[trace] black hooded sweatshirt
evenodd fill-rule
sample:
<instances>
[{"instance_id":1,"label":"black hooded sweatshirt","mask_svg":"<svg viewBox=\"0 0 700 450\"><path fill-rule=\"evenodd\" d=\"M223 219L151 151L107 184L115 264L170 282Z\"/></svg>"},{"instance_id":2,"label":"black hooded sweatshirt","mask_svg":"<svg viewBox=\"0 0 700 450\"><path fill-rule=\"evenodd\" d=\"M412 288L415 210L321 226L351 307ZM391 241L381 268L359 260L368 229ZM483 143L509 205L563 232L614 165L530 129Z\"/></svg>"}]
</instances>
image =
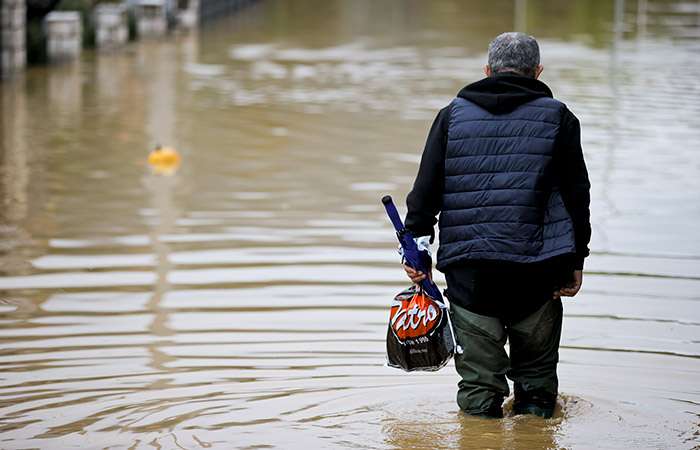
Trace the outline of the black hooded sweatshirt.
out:
<instances>
[{"instance_id":1,"label":"black hooded sweatshirt","mask_svg":"<svg viewBox=\"0 0 700 450\"><path fill-rule=\"evenodd\" d=\"M575 236L576 254L553 258L541 263L509 263L494 261L471 261L450 266L445 270L450 298L477 313L499 316L507 309L512 319L522 316L541 306L546 299L551 299L551 290L566 282L573 269L583 269L583 259L588 256L591 231L589 206L590 202L590 185L580 141L580 125L578 119L566 108L555 144L553 163L559 178L560 191L566 208L572 219ZM415 236L434 235L434 226L441 208L448 126L450 119L449 105L440 111L432 124L423 153L418 173L412 190L407 197L408 211L405 222L406 226ZM458 96L470 101L494 114L508 113L523 104L540 97L552 97L552 93L547 85L537 79L511 74L499 74L468 85L459 92ZM496 288L503 285L503 277L520 279L533 289L523 294L534 299L512 305L488 299L488 289L481 289L482 295L475 295L472 291L477 281L485 288L492 284Z\"/></svg>"}]
</instances>

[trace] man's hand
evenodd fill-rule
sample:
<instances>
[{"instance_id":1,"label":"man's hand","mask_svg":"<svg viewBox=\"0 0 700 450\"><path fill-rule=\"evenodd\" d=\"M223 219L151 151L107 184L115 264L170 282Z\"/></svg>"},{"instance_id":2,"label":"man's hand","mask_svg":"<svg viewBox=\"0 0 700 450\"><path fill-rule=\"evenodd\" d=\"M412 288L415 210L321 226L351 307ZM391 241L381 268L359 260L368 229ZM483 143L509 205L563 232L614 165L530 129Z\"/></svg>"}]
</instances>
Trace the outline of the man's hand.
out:
<instances>
[{"instance_id":1,"label":"man's hand","mask_svg":"<svg viewBox=\"0 0 700 450\"><path fill-rule=\"evenodd\" d=\"M427 278L432 280L432 271L429 271L428 274L418 271L409 266L405 264L403 266L409 278L415 284L419 284L423 280Z\"/></svg>"},{"instance_id":2,"label":"man's hand","mask_svg":"<svg viewBox=\"0 0 700 450\"><path fill-rule=\"evenodd\" d=\"M583 274L583 270L575 270L573 273L573 281L567 285L561 288L553 293L553 299L558 299L563 296L566 297L574 297L579 291L582 285Z\"/></svg>"}]
</instances>

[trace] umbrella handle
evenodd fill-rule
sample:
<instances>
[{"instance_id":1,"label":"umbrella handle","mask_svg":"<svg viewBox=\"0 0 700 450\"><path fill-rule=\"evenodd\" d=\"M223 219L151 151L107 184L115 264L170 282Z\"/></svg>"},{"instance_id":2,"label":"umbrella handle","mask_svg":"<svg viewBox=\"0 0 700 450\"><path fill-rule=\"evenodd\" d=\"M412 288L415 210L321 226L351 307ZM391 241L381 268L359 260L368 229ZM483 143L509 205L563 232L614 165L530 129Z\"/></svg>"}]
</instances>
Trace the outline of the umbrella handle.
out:
<instances>
[{"instance_id":1,"label":"umbrella handle","mask_svg":"<svg viewBox=\"0 0 700 450\"><path fill-rule=\"evenodd\" d=\"M397 233L401 233L404 232L405 228L391 196L387 195L382 198L382 203L383 203L390 220L392 223Z\"/></svg>"}]
</instances>

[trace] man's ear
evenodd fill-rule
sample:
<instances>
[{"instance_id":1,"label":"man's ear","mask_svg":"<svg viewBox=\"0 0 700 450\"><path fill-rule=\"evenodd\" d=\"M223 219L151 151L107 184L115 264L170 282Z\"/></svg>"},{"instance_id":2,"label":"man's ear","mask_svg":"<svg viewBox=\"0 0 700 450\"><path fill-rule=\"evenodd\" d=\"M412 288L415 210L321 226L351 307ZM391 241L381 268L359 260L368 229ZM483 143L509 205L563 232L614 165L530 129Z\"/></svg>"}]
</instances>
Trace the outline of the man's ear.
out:
<instances>
[{"instance_id":1,"label":"man's ear","mask_svg":"<svg viewBox=\"0 0 700 450\"><path fill-rule=\"evenodd\" d=\"M486 64L484 67L484 72L487 77L490 77L492 74L492 70L490 66L491 65Z\"/></svg>"},{"instance_id":2,"label":"man's ear","mask_svg":"<svg viewBox=\"0 0 700 450\"><path fill-rule=\"evenodd\" d=\"M535 79L538 79L544 68L543 65L539 64L536 68L535 73Z\"/></svg>"}]
</instances>

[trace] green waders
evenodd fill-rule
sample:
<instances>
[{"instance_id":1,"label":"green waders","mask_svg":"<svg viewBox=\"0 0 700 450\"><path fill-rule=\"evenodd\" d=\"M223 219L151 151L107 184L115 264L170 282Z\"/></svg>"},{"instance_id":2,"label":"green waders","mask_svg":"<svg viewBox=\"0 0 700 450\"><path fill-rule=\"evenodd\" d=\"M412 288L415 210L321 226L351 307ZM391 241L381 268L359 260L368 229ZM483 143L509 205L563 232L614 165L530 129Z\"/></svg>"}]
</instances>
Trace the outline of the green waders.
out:
<instances>
[{"instance_id":1,"label":"green waders","mask_svg":"<svg viewBox=\"0 0 700 450\"><path fill-rule=\"evenodd\" d=\"M515 397L513 409L516 414L527 413L548 417L552 416L558 390L557 367L562 321L562 305L560 300L550 300L534 313L515 323L506 325L498 318L475 314L456 304L450 304L457 341L463 349L463 353L455 355L455 366L462 379L458 384L457 404L467 414L502 418L502 402L510 394L506 376L514 382ZM510 358L504 347L508 339L510 350Z\"/></svg>"}]
</instances>

